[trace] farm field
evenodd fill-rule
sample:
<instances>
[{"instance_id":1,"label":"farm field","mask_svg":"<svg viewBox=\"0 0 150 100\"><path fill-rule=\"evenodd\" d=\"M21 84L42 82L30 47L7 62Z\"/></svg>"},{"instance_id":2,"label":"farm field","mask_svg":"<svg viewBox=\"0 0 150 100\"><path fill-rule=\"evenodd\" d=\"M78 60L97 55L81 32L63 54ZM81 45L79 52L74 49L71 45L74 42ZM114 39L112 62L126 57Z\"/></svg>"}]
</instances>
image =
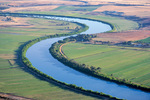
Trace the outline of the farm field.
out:
<instances>
[{"instance_id":1,"label":"farm field","mask_svg":"<svg viewBox=\"0 0 150 100\"><path fill-rule=\"evenodd\" d=\"M110 0L82 0L85 1L89 4L92 5L105 4L116 4L114 3L119 4L125 4L138 5L149 5L148 2L148 0L141 0L143 1L139 0L131 0L133 1L129 0L112 0L114 1Z\"/></svg>"},{"instance_id":2,"label":"farm field","mask_svg":"<svg viewBox=\"0 0 150 100\"><path fill-rule=\"evenodd\" d=\"M0 31L1 33L10 34L22 35L39 36L52 35L58 33L56 34L60 34L67 33L75 31L74 30L77 26L78 25L74 23L70 23L62 21L46 19L34 18L24 18L14 17L10 17L10 18L13 20L9 21L3 21L6 20L8 17L0 17L0 29L1 27ZM78 28L81 28L79 25Z\"/></svg>"},{"instance_id":3,"label":"farm field","mask_svg":"<svg viewBox=\"0 0 150 100\"><path fill-rule=\"evenodd\" d=\"M100 45L85 44L79 43L70 43L63 46L62 49L64 53L69 59L73 59L77 62L82 64L91 65L96 67L100 67L102 73L106 73L108 75L112 75L115 77L123 79L127 79L131 81L136 83L145 85L146 86L150 86L150 78L149 80L150 74L150 67L149 69L150 61L149 63L150 57L150 50L149 48L145 48L127 47L116 46Z\"/></svg>"},{"instance_id":4,"label":"farm field","mask_svg":"<svg viewBox=\"0 0 150 100\"><path fill-rule=\"evenodd\" d=\"M114 25L116 29L115 32L120 32L130 30L134 30L138 28L139 26L137 22L133 21L120 18L107 16L103 15L96 15L94 16L93 14L89 13L82 13L82 14L74 12L75 11L67 11L59 13L61 12L59 11L43 12L37 12L33 11L35 12L18 12L21 13L26 13L41 14L49 14L56 15L71 16L85 18L94 19L96 20L109 22Z\"/></svg>"},{"instance_id":5,"label":"farm field","mask_svg":"<svg viewBox=\"0 0 150 100\"><path fill-rule=\"evenodd\" d=\"M16 95L27 97L35 99L44 100L42 99L47 100L51 99L54 100L54 99L61 100L80 99L91 100L95 100L96 98L84 95L71 91L66 88L58 86L52 83L44 81L44 80L37 78L31 74L30 74L20 66L15 65L11 66L8 62L8 60L4 59L0 59L0 61L1 65L4 64L2 65L4 66L0 66L0 91L6 93L12 93Z\"/></svg>"},{"instance_id":6,"label":"farm field","mask_svg":"<svg viewBox=\"0 0 150 100\"><path fill-rule=\"evenodd\" d=\"M150 37L140 40L137 41L139 42L146 43L150 43Z\"/></svg>"},{"instance_id":7,"label":"farm field","mask_svg":"<svg viewBox=\"0 0 150 100\"><path fill-rule=\"evenodd\" d=\"M47 100L51 99L64 100L77 99L94 100L98 98L96 98L84 95L83 94L71 91L64 87L58 86L50 82L47 82L43 80L36 77L27 71L21 63L18 57L19 55L20 46L27 41L30 40L37 38L40 36L51 34L55 34L61 30L61 33L66 32L65 30L66 25L62 26L58 28L53 28L58 24L66 23L67 22L43 19L42 19L22 18L15 18L11 17L15 22L10 22L2 23L1 21L0 30L0 92L9 93L20 96L28 97L30 98L42 100L42 99ZM46 26L48 27L50 31L44 33L44 31L41 27ZM73 23L69 23L69 28L79 26ZM33 30L30 28L37 26L39 30ZM20 28L26 28L21 31L20 30L19 32ZM28 30L32 30L32 32L28 32ZM71 32L72 30L67 31L67 32ZM0 18L3 19L1 16ZM7 30L10 29L11 27L11 30ZM6 26L8 27L3 27Z\"/></svg>"},{"instance_id":8,"label":"farm field","mask_svg":"<svg viewBox=\"0 0 150 100\"><path fill-rule=\"evenodd\" d=\"M0 92L8 93L12 93L16 95L21 96L27 97L35 99L46 100L52 99L53 100L96 100L96 98L72 91L65 88L57 85L50 82L45 81L36 77L27 71L21 63L18 57L20 51L20 46L29 40L37 38L43 36L55 34L61 34L71 32L78 26L73 23L64 22L62 21L52 20L33 18L27 18L11 17L13 21L2 21L6 19L6 18L0 16ZM149 23L150 9L149 11L150 4L150 0L112 0L93 0L44 0L0 0L0 12L24 13L45 14L60 15L87 18L109 22L116 27L115 32L111 33L102 33L98 34L98 38L95 38L95 40L101 41L108 41L117 42L137 40L147 38L147 39L140 41L149 41L150 33L150 27ZM129 79L133 82L150 86L150 82L149 77L150 77L148 65L149 63L146 59L150 60L148 50L147 48L145 51L139 50L132 50L137 48L129 48L123 49L120 47L110 47L105 45L100 47L100 49L98 45L93 45L81 44L79 43L77 47L76 44L69 44L63 47L71 48L70 47L74 46L76 47L74 51L64 50L69 54L66 56L74 57L78 61L84 62L88 64L95 64L94 66L102 67L102 72L116 77ZM124 19L124 17L114 17L110 15L104 14L105 11L116 12L114 15L121 11L123 16L127 16L140 17L135 20L134 19L130 20ZM119 63L118 63L117 59L124 59L125 60ZM109 60L112 62L108 62L109 66L107 68L105 63ZM122 64L127 64L128 61L130 61L129 65L126 66ZM75 51L78 48L81 52ZM89 51L83 52L86 48ZM75 55L71 52L74 52L79 55ZM110 55L112 56L112 58L106 57ZM104 57L104 59L98 58L100 57ZM136 59L140 64L136 63ZM123 65L119 68L118 65ZM141 66L144 66L141 71ZM107 55L106 52L110 52ZM125 54L125 58L120 56L124 56ZM91 62L87 62L88 59ZM140 24L142 27L139 28ZM89 55L85 54L89 53ZM128 58L126 61L125 59Z\"/></svg>"},{"instance_id":9,"label":"farm field","mask_svg":"<svg viewBox=\"0 0 150 100\"><path fill-rule=\"evenodd\" d=\"M150 30L133 30L135 31L132 30L130 31L120 32L106 33L98 33L96 38L94 38L91 40L98 41L108 41L112 42L117 43L128 41L136 41L150 37Z\"/></svg>"}]
</instances>

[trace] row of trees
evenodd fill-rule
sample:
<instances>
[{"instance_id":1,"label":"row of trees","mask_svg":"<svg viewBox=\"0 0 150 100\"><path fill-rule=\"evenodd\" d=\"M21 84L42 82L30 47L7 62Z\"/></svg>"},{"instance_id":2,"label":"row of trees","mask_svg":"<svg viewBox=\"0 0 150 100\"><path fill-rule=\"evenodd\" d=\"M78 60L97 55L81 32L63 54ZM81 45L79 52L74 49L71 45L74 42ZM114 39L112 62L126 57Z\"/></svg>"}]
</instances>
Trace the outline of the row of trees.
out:
<instances>
[{"instance_id":1,"label":"row of trees","mask_svg":"<svg viewBox=\"0 0 150 100\"><path fill-rule=\"evenodd\" d=\"M26 58L26 52L29 47L38 42L42 40L47 38L51 38L59 36L60 35L50 35L50 36L38 38L33 40L28 41L25 45L22 50L21 59L22 57L22 62L31 70L35 73L39 75L45 79L51 80L58 83L59 84L67 86L72 89L74 90L75 89L82 91L82 92L87 94L88 93L92 95L95 95L99 97L100 95L100 97L103 96L109 99L117 100L121 100L115 97L113 97L109 95L102 93L90 90L87 90L81 87L79 87L73 84L68 84L57 80L52 77L45 74L37 69L33 66L32 65L30 61ZM58 59L60 56L61 61L68 63L71 66L73 63L76 68L76 66L80 66L85 67L85 69L89 68L89 71L87 69L87 73L91 72L90 71L91 70L93 70L93 73L96 73L97 70L91 66L92 67L88 67L84 64L81 64L81 65L77 63L76 64L73 60L69 60L69 62L66 60L62 58L64 57L59 54L57 55L56 53L55 57L56 55ZM58 44L58 42L54 44L53 45L51 49L52 51L54 51L52 50L57 51L57 50L58 46L57 48L56 44L60 46L59 44L63 44L59 42ZM54 52L51 54L55 54ZM66 40L68 39L63 39Z\"/></svg>"},{"instance_id":2,"label":"row of trees","mask_svg":"<svg viewBox=\"0 0 150 100\"><path fill-rule=\"evenodd\" d=\"M99 78L115 82L119 84L123 84L128 86L140 89L146 91L150 91L150 88L145 86L133 83L130 81L125 79L121 79L114 77L112 76L114 75L110 75L110 76L105 74L101 72L101 68L99 67L89 66L84 64L80 64L76 62L72 59L65 58L60 52L59 49L62 44L67 42L76 41L89 41L90 39L88 40L87 38L95 36L94 37L96 36L93 35L79 35L75 37L70 37L63 40L57 42L53 44L49 50L50 50L50 52L54 58L55 58L64 64L70 67L82 72L93 76Z\"/></svg>"},{"instance_id":3,"label":"row of trees","mask_svg":"<svg viewBox=\"0 0 150 100\"><path fill-rule=\"evenodd\" d=\"M59 48L61 44L62 45L64 43L60 43L56 42L58 43L54 43L49 50L50 50L50 53L57 59L64 64L70 67L85 73L89 74L90 73L94 73L92 74L97 73L98 73L102 70L101 69L100 67L96 68L97 67L89 66L84 64L80 64L76 62L72 59L66 58L59 52Z\"/></svg>"}]
</instances>

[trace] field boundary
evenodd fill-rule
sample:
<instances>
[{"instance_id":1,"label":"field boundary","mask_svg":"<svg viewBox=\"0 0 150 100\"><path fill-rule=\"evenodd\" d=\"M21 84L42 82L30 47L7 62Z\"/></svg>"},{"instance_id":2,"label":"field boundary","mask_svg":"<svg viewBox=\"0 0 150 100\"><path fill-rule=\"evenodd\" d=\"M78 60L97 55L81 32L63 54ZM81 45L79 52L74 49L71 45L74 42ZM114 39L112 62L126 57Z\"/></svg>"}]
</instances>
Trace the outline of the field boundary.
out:
<instances>
[{"instance_id":1,"label":"field boundary","mask_svg":"<svg viewBox=\"0 0 150 100\"><path fill-rule=\"evenodd\" d=\"M55 44L57 43L55 43L51 46L50 51L50 52L54 58L55 58L64 64L74 69L89 75L102 79L109 81L115 82L115 83L119 84L123 84L132 88L134 88L149 92L150 92L150 87L145 86L133 83L131 81L127 81L123 79L118 79L112 76L109 76L103 73L100 73L94 72L88 68L85 67L85 64L80 64L69 59L64 57L59 51L60 50L60 46L63 45L64 42L65 43L67 42L63 41L63 42Z\"/></svg>"},{"instance_id":2,"label":"field boundary","mask_svg":"<svg viewBox=\"0 0 150 100\"><path fill-rule=\"evenodd\" d=\"M33 100L35 99L23 97L21 96L17 96L13 94L9 93L4 93L0 92L0 99L9 100Z\"/></svg>"},{"instance_id":3,"label":"field boundary","mask_svg":"<svg viewBox=\"0 0 150 100\"><path fill-rule=\"evenodd\" d=\"M88 20L100 22L106 24L110 25L110 26L112 30L104 32L107 33L112 32L116 32L117 30L117 29L114 24L111 23L106 21L89 18L79 17L68 16L62 15L58 15L44 14L38 14L24 13L11 13L7 12L7 13L2 12L1 11L0 16L7 16L5 15L9 16L7 15L12 16L25 17L26 17L26 15L33 17L35 15L39 16L37 15L42 16L48 16L59 17L63 17L74 18L78 18Z\"/></svg>"},{"instance_id":4,"label":"field boundary","mask_svg":"<svg viewBox=\"0 0 150 100\"><path fill-rule=\"evenodd\" d=\"M57 80L52 77L45 74L37 69L33 66L32 66L31 62L27 59L25 55L27 50L28 50L28 48L32 46L34 44L41 41L42 40L49 38L59 37L56 35L52 36L51 34L51 36L43 37L32 40L27 42L23 48L21 52L22 52L21 57L22 62L28 69L29 70L33 73L37 74L36 75L41 77L47 80L55 82L60 85L65 85L63 86L68 87L74 90L75 91L79 91L83 93L88 94L92 96L101 97L101 96L109 99L117 100L121 100L123 99L119 99L115 97L113 97L109 95L105 94L101 92L98 92L90 90L85 90L84 88L76 86L77 85L72 84L68 84Z\"/></svg>"},{"instance_id":5,"label":"field boundary","mask_svg":"<svg viewBox=\"0 0 150 100\"><path fill-rule=\"evenodd\" d=\"M32 65L30 61L26 58L26 52L30 46L31 47L34 44L41 41L42 40L50 38L60 37L62 36L66 36L74 34L80 33L88 29L88 26L84 25L86 24L81 24L84 26L84 28L83 28L77 32L74 32L70 34L66 33L67 34L59 34L51 35L43 37L42 37L28 41L24 44L21 50L21 56L20 54L21 59L19 60L21 60L23 64L28 70L29 71L35 74L35 75L44 79L46 79L46 81L51 81L58 84L59 85L63 85L61 86L68 87L70 89L75 90L73 91L77 91L81 93L96 97L101 98L109 99L114 100L121 100L123 99L119 99L115 97L113 97L109 95L105 94L101 92L98 92L90 90L85 90L84 88L80 87L77 86L73 84L69 84L56 80L52 77L45 74L40 71L33 66ZM10 14L12 13L9 13L10 16L15 16L15 14L14 13ZM4 14L0 13L0 16L4 16L6 14L7 16L7 13ZM20 16L16 14L17 17L23 17L25 16L21 16L20 14ZM81 17L72 17L75 18L79 18ZM110 23L108 24L112 26L111 27L113 26ZM38 14L32 14L35 15L40 15ZM64 17L68 17L66 16L61 16ZM56 16L58 15L54 15L52 16ZM107 25L108 23L105 22ZM80 18L82 19L84 19L84 18ZM115 28L114 26L113 30ZM91 20L90 18L89 20ZM78 23L80 24L82 23Z\"/></svg>"},{"instance_id":6,"label":"field boundary","mask_svg":"<svg viewBox=\"0 0 150 100\"><path fill-rule=\"evenodd\" d=\"M65 43L60 46L59 51L65 58L69 58L66 56L65 57L64 51L63 53L62 47L67 44L71 43L73 42L67 42L69 43Z\"/></svg>"}]
</instances>

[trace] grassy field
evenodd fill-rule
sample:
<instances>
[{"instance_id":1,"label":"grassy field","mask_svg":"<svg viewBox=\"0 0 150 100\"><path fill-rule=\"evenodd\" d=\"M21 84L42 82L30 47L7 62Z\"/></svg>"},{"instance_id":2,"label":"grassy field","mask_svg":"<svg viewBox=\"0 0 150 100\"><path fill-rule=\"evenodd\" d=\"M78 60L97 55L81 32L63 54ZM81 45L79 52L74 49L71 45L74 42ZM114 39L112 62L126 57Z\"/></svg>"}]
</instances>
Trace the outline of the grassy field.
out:
<instances>
[{"instance_id":1,"label":"grassy field","mask_svg":"<svg viewBox=\"0 0 150 100\"><path fill-rule=\"evenodd\" d=\"M148 48L144 48L126 47L111 46L103 45L94 45L90 44L74 43L69 43L69 44L64 45L62 49L64 53L68 58L73 59L79 63L83 63L88 65L92 65L96 67L101 67L102 69L101 73L105 73L108 75L112 75L115 77L117 77L123 79L127 79L131 81L136 83L145 85L146 86L150 86L150 78L149 80L150 74L150 67L149 69L150 61L149 63L150 57L150 49Z\"/></svg>"},{"instance_id":2,"label":"grassy field","mask_svg":"<svg viewBox=\"0 0 150 100\"><path fill-rule=\"evenodd\" d=\"M140 40L138 40L138 42L145 43L150 43L150 37L148 37L148 38Z\"/></svg>"},{"instance_id":3,"label":"grassy field","mask_svg":"<svg viewBox=\"0 0 150 100\"><path fill-rule=\"evenodd\" d=\"M31 18L13 18L12 16L12 20L11 25L5 24L7 23L11 23L9 21L7 22L8 21L3 21L3 23L5 23L2 27L2 24L1 27L0 32L2 33L23 35L40 36L48 35L52 35L57 33L58 34L68 33L74 31L74 30L77 26L76 24L72 23L71 23L60 21L55 20L55 21L48 19ZM26 20L21 23L18 23L18 20ZM17 23L19 24L16 24ZM80 26L79 27L80 29Z\"/></svg>"},{"instance_id":4,"label":"grassy field","mask_svg":"<svg viewBox=\"0 0 150 100\"><path fill-rule=\"evenodd\" d=\"M56 11L60 11L58 10L65 11L92 11L98 8L99 7L101 6L61 6L55 9L52 10Z\"/></svg>"},{"instance_id":5,"label":"grassy field","mask_svg":"<svg viewBox=\"0 0 150 100\"><path fill-rule=\"evenodd\" d=\"M88 96L68 90L64 88L62 88L51 83L46 82L35 77L24 70L23 71L23 66L19 65L18 61L17 56L18 49L20 45L29 40L42 36L53 34L62 34L67 32L71 32L78 25L74 24L65 25L66 22L52 20L32 18L20 18L16 20L15 18L12 18L15 22L10 24L10 22L4 22L5 24L4 25L0 25L0 91L2 92L9 93L13 93L13 94L32 98L39 99L50 100L48 99L63 100L77 100L81 99L92 100L98 99L93 97ZM85 14L74 13L74 11L69 12L69 11L64 12L56 11L52 11L50 12L30 12L32 13L53 14L60 15L65 15L79 17L92 18L98 20L102 20L107 21L112 23L117 27L117 31L122 31L132 29L134 29L138 27L137 23L132 21L121 19L113 17L100 16L96 16ZM22 21L22 20L25 20L19 24L18 21ZM64 24L63 27L59 25ZM66 27L70 27L67 30ZM16 26L16 22L18 23Z\"/></svg>"},{"instance_id":6,"label":"grassy field","mask_svg":"<svg viewBox=\"0 0 150 100\"><path fill-rule=\"evenodd\" d=\"M139 26L137 25L139 24L133 21L119 18L115 17L106 16L102 15L95 15L91 13L86 12L78 13L75 11L68 11L66 10L65 12L59 11L43 12L19 12L22 13L28 13L43 14L51 14L58 15L62 15L67 16L65 15L69 16L80 17L92 19L105 21L110 23L114 25L116 27L116 31L119 32L130 30L133 30L138 28Z\"/></svg>"},{"instance_id":7,"label":"grassy field","mask_svg":"<svg viewBox=\"0 0 150 100\"><path fill-rule=\"evenodd\" d=\"M19 67L9 65L7 60L3 59L0 59L1 65L3 64L2 68L0 65L0 91L3 92L8 93L12 93L16 95L28 97L41 100L60 100L70 100L70 99L74 100L79 99L92 100L96 99L89 96L81 95L83 94L73 92L64 88L62 88L58 86L39 79L30 74L24 70L23 70Z\"/></svg>"},{"instance_id":8,"label":"grassy field","mask_svg":"<svg viewBox=\"0 0 150 100\"><path fill-rule=\"evenodd\" d=\"M23 68L25 67L20 64L20 60L17 58L19 50L19 46L26 42L27 41L36 38L38 38L38 36L43 36L43 33L47 35L50 34L54 34L60 31L61 29L61 33L67 32L65 30L66 25L62 26L58 28L53 28L58 24L67 23L65 22L52 20L42 19L38 19L26 18L28 19L21 18L21 20L25 19L25 22L33 25L30 25L35 27L38 26L38 30L32 32L28 32L28 30L32 27L28 27L24 26L26 28L22 30L23 26L25 23L20 23L18 22L22 27L11 24L11 26L6 27L0 26L0 92L8 93L12 93L16 95L23 96L36 99L43 100L51 100L49 99L55 100L77 100L81 99L90 100L94 100L98 98L96 98L84 95L83 94L74 92L67 89L63 87L58 86L52 83L47 82L38 78L31 74L26 70ZM49 32L45 33L43 32L46 31L41 28L46 25L46 28L49 28ZM70 23L69 22L69 27L75 27L78 25ZM11 28L11 31L7 29ZM53 30L53 32L50 31ZM71 29L70 32L72 31Z\"/></svg>"}]
</instances>

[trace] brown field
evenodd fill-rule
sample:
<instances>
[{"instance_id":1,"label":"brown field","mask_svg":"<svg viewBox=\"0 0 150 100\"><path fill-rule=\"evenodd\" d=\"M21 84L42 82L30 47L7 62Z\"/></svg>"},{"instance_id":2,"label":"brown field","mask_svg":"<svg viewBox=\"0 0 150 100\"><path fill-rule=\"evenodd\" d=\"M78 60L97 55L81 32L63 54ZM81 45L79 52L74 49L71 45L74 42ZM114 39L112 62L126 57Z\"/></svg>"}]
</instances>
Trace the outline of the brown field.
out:
<instances>
[{"instance_id":1,"label":"brown field","mask_svg":"<svg viewBox=\"0 0 150 100\"><path fill-rule=\"evenodd\" d=\"M25 7L12 7L8 9L2 10L5 12L12 12L25 11L50 11L58 7L59 6L55 6L51 5L49 6L39 6Z\"/></svg>"},{"instance_id":2,"label":"brown field","mask_svg":"<svg viewBox=\"0 0 150 100\"><path fill-rule=\"evenodd\" d=\"M0 94L0 98L1 96L0 100L34 100L32 99L23 97L14 95L13 94L1 93ZM2 98L4 99L1 99Z\"/></svg>"},{"instance_id":3,"label":"brown field","mask_svg":"<svg viewBox=\"0 0 150 100\"><path fill-rule=\"evenodd\" d=\"M148 37L150 37L150 30L134 30L132 31L123 32L117 33L99 33L97 38L92 39L94 40L103 41L108 41L117 43L118 42L130 41L134 41L147 38Z\"/></svg>"},{"instance_id":4,"label":"brown field","mask_svg":"<svg viewBox=\"0 0 150 100\"><path fill-rule=\"evenodd\" d=\"M124 12L124 15L131 16L145 17L149 17L150 15L150 1L148 0L112 0L83 0L81 1L86 1L87 3L82 2L79 0L80 1L76 1L54 0L7 0L7 2L3 0L0 0L0 5L3 6L10 7L7 9L1 10L5 12L10 12L27 11L50 11L62 5L95 5L103 4L105 6L100 7L93 12L97 12L110 11ZM125 4L128 6L122 5L114 5L117 4ZM135 6L130 6L133 5ZM143 5L145 6L140 6Z\"/></svg>"},{"instance_id":5,"label":"brown field","mask_svg":"<svg viewBox=\"0 0 150 100\"><path fill-rule=\"evenodd\" d=\"M58 7L60 6L58 5L81 5L84 3L76 1L71 1L55 0L8 0L7 2L3 0L0 0L0 5L3 7L10 7L7 9L1 10L4 12L10 12L25 11L49 11L54 9Z\"/></svg>"},{"instance_id":6,"label":"brown field","mask_svg":"<svg viewBox=\"0 0 150 100\"><path fill-rule=\"evenodd\" d=\"M122 6L108 5L109 6L104 6L97 8L99 9L97 9L93 11L100 12L107 11L111 11L124 12L124 15L131 16L145 17L149 17L150 15L150 6Z\"/></svg>"},{"instance_id":7,"label":"brown field","mask_svg":"<svg viewBox=\"0 0 150 100\"><path fill-rule=\"evenodd\" d=\"M7 5L19 7L24 6L22 7L29 6L34 6L41 5L39 6L50 5L55 5L60 4L63 5L61 4L66 5L79 5L84 3L76 1L72 1L58 0L7 0L7 2L4 0L0 0L0 3L4 5Z\"/></svg>"},{"instance_id":8,"label":"brown field","mask_svg":"<svg viewBox=\"0 0 150 100\"><path fill-rule=\"evenodd\" d=\"M150 5L150 1L148 0L81 0L84 1L88 2L88 4L92 5L105 4L115 4L113 3L122 4L128 4L141 5Z\"/></svg>"},{"instance_id":9,"label":"brown field","mask_svg":"<svg viewBox=\"0 0 150 100\"><path fill-rule=\"evenodd\" d=\"M11 54L0 54L0 58L5 59L16 59L17 57L15 55Z\"/></svg>"},{"instance_id":10,"label":"brown field","mask_svg":"<svg viewBox=\"0 0 150 100\"><path fill-rule=\"evenodd\" d=\"M1 15L0 20L0 25L1 29L3 27L15 27L13 26L17 27L15 26L20 27L26 28L27 27L31 27L34 26L30 24L29 25L28 20L30 20L30 18L26 18L16 17L11 17L12 20L10 21L6 21L6 17L2 17ZM8 16L8 18L9 18L9 17Z\"/></svg>"}]
</instances>

